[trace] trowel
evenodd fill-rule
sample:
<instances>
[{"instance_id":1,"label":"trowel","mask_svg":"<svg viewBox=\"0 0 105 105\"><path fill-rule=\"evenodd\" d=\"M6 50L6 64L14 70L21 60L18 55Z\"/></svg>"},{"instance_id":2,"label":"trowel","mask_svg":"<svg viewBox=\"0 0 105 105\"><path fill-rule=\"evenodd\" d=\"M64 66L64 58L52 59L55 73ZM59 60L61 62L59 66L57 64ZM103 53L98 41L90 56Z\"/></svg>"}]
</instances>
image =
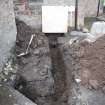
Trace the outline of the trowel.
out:
<instances>
[{"instance_id":1,"label":"trowel","mask_svg":"<svg viewBox=\"0 0 105 105\"><path fill-rule=\"evenodd\" d=\"M35 35L34 33L31 37L28 45L26 51L16 56L19 57L24 56L28 54L29 52L28 51L31 44Z\"/></svg>"}]
</instances>

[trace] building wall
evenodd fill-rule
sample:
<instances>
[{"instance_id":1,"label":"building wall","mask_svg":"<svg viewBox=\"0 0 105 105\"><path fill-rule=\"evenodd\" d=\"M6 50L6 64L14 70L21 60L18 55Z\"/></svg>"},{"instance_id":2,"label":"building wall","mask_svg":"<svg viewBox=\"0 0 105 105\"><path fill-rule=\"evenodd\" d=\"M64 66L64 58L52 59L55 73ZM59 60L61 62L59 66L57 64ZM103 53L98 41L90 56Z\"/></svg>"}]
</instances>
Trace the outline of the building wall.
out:
<instances>
[{"instance_id":1,"label":"building wall","mask_svg":"<svg viewBox=\"0 0 105 105\"><path fill-rule=\"evenodd\" d=\"M97 12L98 2L100 0L78 0L80 1L80 5L81 7L79 8L82 8L84 12L85 17L92 16L96 16Z\"/></svg>"},{"instance_id":2,"label":"building wall","mask_svg":"<svg viewBox=\"0 0 105 105\"><path fill-rule=\"evenodd\" d=\"M87 17L96 16L97 12L98 2L100 0L78 0L79 4L77 5L79 5L78 14L78 22L79 26L83 26L84 24L84 17ZM44 4L47 5L66 5L70 6L71 5L75 6L75 0L44 0ZM69 24L70 22L70 13L69 15ZM73 20L74 19L74 17L76 16L73 15ZM73 25L74 24L74 20L73 21Z\"/></svg>"},{"instance_id":3,"label":"building wall","mask_svg":"<svg viewBox=\"0 0 105 105\"><path fill-rule=\"evenodd\" d=\"M84 24L84 17L96 16L97 12L98 0L78 0L79 2L79 8L78 12L79 10L78 15L78 22L79 26L83 26ZM41 9L41 5L69 5L67 6L74 5L75 7L75 0L28 0L29 4L29 6L31 9L36 18L40 17L39 18L39 22L41 23L41 13L42 15ZM70 12L69 15L69 22L68 20L69 23L69 27L70 25ZM74 24L74 14L72 18L73 18L73 26Z\"/></svg>"}]
</instances>

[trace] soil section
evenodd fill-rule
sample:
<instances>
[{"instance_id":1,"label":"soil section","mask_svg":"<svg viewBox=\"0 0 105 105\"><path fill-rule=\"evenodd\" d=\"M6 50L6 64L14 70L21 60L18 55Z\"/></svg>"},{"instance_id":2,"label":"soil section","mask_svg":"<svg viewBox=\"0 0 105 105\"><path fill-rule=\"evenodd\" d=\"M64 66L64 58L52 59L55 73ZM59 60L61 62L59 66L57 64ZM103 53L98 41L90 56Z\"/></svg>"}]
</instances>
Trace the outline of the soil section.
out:
<instances>
[{"instance_id":1,"label":"soil section","mask_svg":"<svg viewBox=\"0 0 105 105\"><path fill-rule=\"evenodd\" d=\"M18 66L18 70L15 87L17 89L29 98L39 104L39 105L44 103L43 101L47 100L44 98L47 97L53 94L53 86L54 82L51 71L52 69L52 65L50 56L49 51L49 46L47 38L44 34L40 33L36 33L34 29L31 28L24 23L20 21L17 21L17 27L18 33L17 38L16 49L16 53L17 55L26 51L28 45L32 34L35 34L35 37L34 37L32 42L30 46L28 51L29 53L27 55L19 57L17 57Z\"/></svg>"},{"instance_id":2,"label":"soil section","mask_svg":"<svg viewBox=\"0 0 105 105\"><path fill-rule=\"evenodd\" d=\"M27 47L29 43L30 38L32 34L35 34L36 36L33 40L29 49L29 54L25 55L27 56L17 57L18 67L18 71L16 81L15 88L21 92L29 98L34 101L39 105L67 105L68 98L67 85L66 71L66 67L63 60L62 55L59 48L56 35L55 37L49 37L48 35L48 39L44 34L40 33L36 33L34 29L31 28L25 24L21 21L17 20L17 28L18 32L16 44L16 55L21 54L19 53L25 52Z\"/></svg>"},{"instance_id":3,"label":"soil section","mask_svg":"<svg viewBox=\"0 0 105 105\"><path fill-rule=\"evenodd\" d=\"M68 94L67 81L67 75L66 73L67 69L63 59L62 53L60 49L58 44L58 40L57 40L59 36L63 36L63 34L49 34L48 38L49 38L50 53L52 61L53 70L52 70L54 81L55 82L54 85L54 91L55 89L53 99L53 104L51 105L67 105L68 98Z\"/></svg>"},{"instance_id":4,"label":"soil section","mask_svg":"<svg viewBox=\"0 0 105 105\"><path fill-rule=\"evenodd\" d=\"M103 87L105 87L105 36L102 37L95 42L90 44L84 44L86 43L81 44L79 51L77 54L80 60L80 62L79 62L81 66L81 74L82 84L85 85L89 85L93 88L97 89Z\"/></svg>"}]
</instances>

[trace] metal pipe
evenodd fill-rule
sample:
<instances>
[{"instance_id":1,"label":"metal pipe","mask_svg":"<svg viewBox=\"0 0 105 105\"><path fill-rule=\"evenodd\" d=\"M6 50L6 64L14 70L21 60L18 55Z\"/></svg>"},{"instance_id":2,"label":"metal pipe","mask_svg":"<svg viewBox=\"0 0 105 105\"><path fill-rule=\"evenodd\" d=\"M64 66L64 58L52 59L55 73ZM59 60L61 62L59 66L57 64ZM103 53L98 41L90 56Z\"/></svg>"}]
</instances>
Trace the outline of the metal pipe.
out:
<instances>
[{"instance_id":1,"label":"metal pipe","mask_svg":"<svg viewBox=\"0 0 105 105\"><path fill-rule=\"evenodd\" d=\"M75 30L78 30L78 0L76 0L75 3Z\"/></svg>"},{"instance_id":2,"label":"metal pipe","mask_svg":"<svg viewBox=\"0 0 105 105\"><path fill-rule=\"evenodd\" d=\"M98 2L97 14L97 18L99 16L100 6L100 0Z\"/></svg>"}]
</instances>

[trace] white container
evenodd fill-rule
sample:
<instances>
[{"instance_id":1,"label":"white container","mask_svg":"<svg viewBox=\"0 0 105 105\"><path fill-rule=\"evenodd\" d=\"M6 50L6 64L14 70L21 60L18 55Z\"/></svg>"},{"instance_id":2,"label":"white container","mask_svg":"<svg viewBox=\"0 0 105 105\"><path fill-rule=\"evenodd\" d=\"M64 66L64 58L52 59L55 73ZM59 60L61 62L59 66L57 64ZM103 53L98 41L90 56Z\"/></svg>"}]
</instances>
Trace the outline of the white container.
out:
<instances>
[{"instance_id":1,"label":"white container","mask_svg":"<svg viewBox=\"0 0 105 105\"><path fill-rule=\"evenodd\" d=\"M42 6L42 32L47 33L67 33L68 29L68 6Z\"/></svg>"}]
</instances>

